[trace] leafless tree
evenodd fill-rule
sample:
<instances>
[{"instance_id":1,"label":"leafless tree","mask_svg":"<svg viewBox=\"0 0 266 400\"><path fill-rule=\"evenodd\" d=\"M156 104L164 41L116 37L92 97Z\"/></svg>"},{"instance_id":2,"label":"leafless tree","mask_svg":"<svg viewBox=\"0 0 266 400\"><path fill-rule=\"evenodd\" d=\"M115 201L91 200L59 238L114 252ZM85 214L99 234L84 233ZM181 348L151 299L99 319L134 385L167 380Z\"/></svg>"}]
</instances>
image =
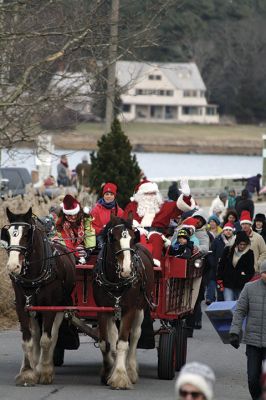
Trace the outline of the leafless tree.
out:
<instances>
[{"instance_id":1,"label":"leafless tree","mask_svg":"<svg viewBox=\"0 0 266 400\"><path fill-rule=\"evenodd\" d=\"M110 10L110 0L44 0L40 1L32 0L0 0L0 146L11 148L19 142L33 142L42 129L39 122L45 117L50 116L63 109L78 95L79 99L91 97L93 90L93 85L96 79L100 76L106 79L105 71L112 60L108 58L110 42L109 20ZM145 0L142 15L134 15L134 21L131 16L134 11L134 1L123 0L121 7L117 59L125 59L132 58L137 47L150 46L156 42L154 34L156 25L162 12L170 1L159 0L155 2ZM127 13L124 13L124 7L128 7ZM67 86L66 79L72 82Z\"/></svg>"}]
</instances>

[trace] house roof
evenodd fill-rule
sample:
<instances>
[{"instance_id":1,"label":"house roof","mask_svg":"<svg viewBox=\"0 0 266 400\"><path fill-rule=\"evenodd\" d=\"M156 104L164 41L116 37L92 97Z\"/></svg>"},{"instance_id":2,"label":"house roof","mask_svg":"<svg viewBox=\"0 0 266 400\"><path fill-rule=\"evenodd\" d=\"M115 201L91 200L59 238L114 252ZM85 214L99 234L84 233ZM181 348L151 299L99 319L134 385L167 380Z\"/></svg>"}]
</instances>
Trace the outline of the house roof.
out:
<instances>
[{"instance_id":1,"label":"house roof","mask_svg":"<svg viewBox=\"0 0 266 400\"><path fill-rule=\"evenodd\" d=\"M171 82L176 89L187 90L206 90L206 87L203 81L196 63L149 63L129 61L117 61L116 66L116 75L118 82L121 87L130 86L134 86L134 84L146 78L155 68L160 70L163 75Z\"/></svg>"}]
</instances>

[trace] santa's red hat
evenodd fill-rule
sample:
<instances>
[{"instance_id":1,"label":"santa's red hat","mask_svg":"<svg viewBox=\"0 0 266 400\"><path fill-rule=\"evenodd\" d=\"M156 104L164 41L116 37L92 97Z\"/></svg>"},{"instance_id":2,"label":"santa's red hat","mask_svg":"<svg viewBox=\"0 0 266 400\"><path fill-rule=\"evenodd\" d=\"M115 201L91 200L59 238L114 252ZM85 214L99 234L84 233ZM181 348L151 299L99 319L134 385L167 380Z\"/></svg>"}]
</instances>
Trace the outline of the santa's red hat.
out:
<instances>
[{"instance_id":1,"label":"santa's red hat","mask_svg":"<svg viewBox=\"0 0 266 400\"><path fill-rule=\"evenodd\" d=\"M181 226L183 227L181 228L191 228L195 231L197 223L198 223L198 219L197 219L193 217L189 217L184 220L183 221Z\"/></svg>"},{"instance_id":2,"label":"santa's red hat","mask_svg":"<svg viewBox=\"0 0 266 400\"><path fill-rule=\"evenodd\" d=\"M77 215L80 210L80 204L72 195L68 194L64 197L64 198L62 203L60 205L65 215Z\"/></svg>"},{"instance_id":3,"label":"santa's red hat","mask_svg":"<svg viewBox=\"0 0 266 400\"><path fill-rule=\"evenodd\" d=\"M158 185L154 182L152 182L148 180L142 180L135 188L135 193L142 194L154 192L159 192Z\"/></svg>"},{"instance_id":4,"label":"santa's red hat","mask_svg":"<svg viewBox=\"0 0 266 400\"><path fill-rule=\"evenodd\" d=\"M224 224L223 229L224 230L230 230L234 231L235 230L234 225L230 222L228 222Z\"/></svg>"},{"instance_id":5,"label":"santa's red hat","mask_svg":"<svg viewBox=\"0 0 266 400\"><path fill-rule=\"evenodd\" d=\"M244 223L252 225L252 222L250 212L247 210L243 210L241 213L240 220L240 224L243 224Z\"/></svg>"},{"instance_id":6,"label":"santa's red hat","mask_svg":"<svg viewBox=\"0 0 266 400\"><path fill-rule=\"evenodd\" d=\"M117 186L113 183L107 182L109 183L107 183L104 185L102 191L104 195L106 192L110 192L114 194L115 196L117 193Z\"/></svg>"}]
</instances>

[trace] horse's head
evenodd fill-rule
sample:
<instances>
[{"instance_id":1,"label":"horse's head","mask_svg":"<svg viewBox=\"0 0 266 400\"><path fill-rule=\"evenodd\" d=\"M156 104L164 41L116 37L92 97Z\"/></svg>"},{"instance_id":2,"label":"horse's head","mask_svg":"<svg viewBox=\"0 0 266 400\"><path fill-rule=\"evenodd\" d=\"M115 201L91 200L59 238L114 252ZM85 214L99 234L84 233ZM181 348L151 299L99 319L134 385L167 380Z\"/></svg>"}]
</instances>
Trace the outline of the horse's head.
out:
<instances>
[{"instance_id":1,"label":"horse's head","mask_svg":"<svg viewBox=\"0 0 266 400\"><path fill-rule=\"evenodd\" d=\"M13 214L7 207L6 211L8 219L10 224L6 226L1 229L1 240L7 243L6 247L8 252L8 256L7 267L8 272L13 275L18 275L22 272L22 268L25 258L25 254L29 247L29 243L32 238L32 209L30 208L27 213L23 214Z\"/></svg>"},{"instance_id":2,"label":"horse's head","mask_svg":"<svg viewBox=\"0 0 266 400\"><path fill-rule=\"evenodd\" d=\"M112 244L115 255L117 260L117 264L119 268L119 272L122 277L125 278L129 277L132 273L132 253L134 252L135 234L133 229L131 220L125 220L121 218L115 216L111 216L111 219L107 226L107 242Z\"/></svg>"}]
</instances>

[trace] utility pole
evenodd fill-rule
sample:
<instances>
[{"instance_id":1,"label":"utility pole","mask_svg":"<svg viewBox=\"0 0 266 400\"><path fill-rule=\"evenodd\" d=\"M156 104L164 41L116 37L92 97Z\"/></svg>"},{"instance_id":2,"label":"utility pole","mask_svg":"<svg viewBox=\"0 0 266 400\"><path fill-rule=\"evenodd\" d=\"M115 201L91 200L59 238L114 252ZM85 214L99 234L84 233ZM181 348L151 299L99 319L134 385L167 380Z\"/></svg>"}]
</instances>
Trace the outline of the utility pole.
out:
<instances>
[{"instance_id":1,"label":"utility pole","mask_svg":"<svg viewBox=\"0 0 266 400\"><path fill-rule=\"evenodd\" d=\"M118 34L119 8L119 4L120 0L112 0L111 12L110 25L110 36L109 59L108 74L107 87L107 91L106 96L107 94L106 107L106 120L105 133L111 132L110 130L114 115L115 88L116 76L116 60L117 56Z\"/></svg>"}]
</instances>

